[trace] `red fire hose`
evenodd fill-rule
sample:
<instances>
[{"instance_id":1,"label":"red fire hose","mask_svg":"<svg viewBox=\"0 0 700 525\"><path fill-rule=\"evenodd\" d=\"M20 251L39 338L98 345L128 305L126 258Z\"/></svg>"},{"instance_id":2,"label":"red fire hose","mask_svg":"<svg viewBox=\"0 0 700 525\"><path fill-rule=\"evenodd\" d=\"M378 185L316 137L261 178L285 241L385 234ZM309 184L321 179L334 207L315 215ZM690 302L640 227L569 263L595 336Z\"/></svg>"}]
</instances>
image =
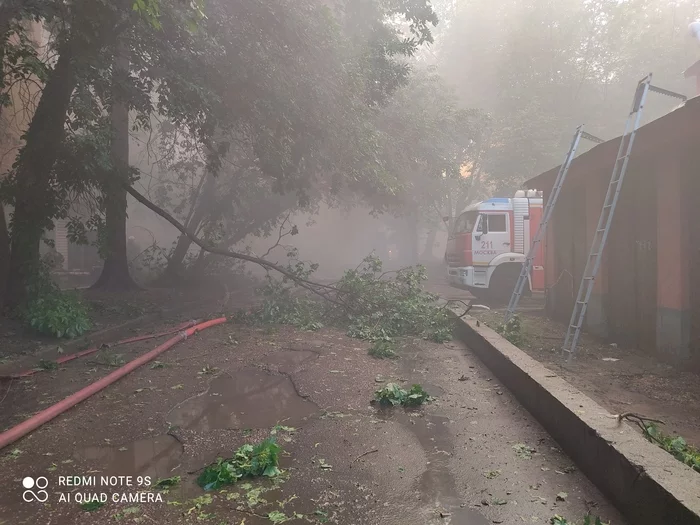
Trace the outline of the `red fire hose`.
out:
<instances>
[{"instance_id":1,"label":"red fire hose","mask_svg":"<svg viewBox=\"0 0 700 525\"><path fill-rule=\"evenodd\" d=\"M149 362L172 347L179 342L209 327L226 322L227 318L223 317L198 324L184 331L147 353L135 359L108 375L82 389L52 406L38 413L14 427L0 434L0 449L4 448L94 394L100 391L141 366Z\"/></svg>"},{"instance_id":2,"label":"red fire hose","mask_svg":"<svg viewBox=\"0 0 700 525\"><path fill-rule=\"evenodd\" d=\"M91 348L75 353L60 357L54 361L58 364L62 364L69 361L95 353L103 348L111 348L117 346L156 338L175 333L191 327L201 322L201 320L193 320L181 324L167 331L149 335L138 336L125 339L109 344ZM0 376L0 380L17 379L27 377L36 374L42 370L38 368L34 368L17 374L6 376Z\"/></svg>"}]
</instances>

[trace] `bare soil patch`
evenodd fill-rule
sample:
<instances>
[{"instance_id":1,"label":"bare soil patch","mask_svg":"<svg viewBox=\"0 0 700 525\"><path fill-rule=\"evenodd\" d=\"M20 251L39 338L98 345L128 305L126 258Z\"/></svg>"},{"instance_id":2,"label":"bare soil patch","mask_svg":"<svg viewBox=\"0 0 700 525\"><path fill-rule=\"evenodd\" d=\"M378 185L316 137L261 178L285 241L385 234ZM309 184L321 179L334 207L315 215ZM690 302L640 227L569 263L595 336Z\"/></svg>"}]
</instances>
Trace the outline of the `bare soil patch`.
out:
<instances>
[{"instance_id":1,"label":"bare soil patch","mask_svg":"<svg viewBox=\"0 0 700 525\"><path fill-rule=\"evenodd\" d=\"M87 289L75 291L88 306L92 327L88 333L75 339L59 339L38 335L17 320L0 316L0 376L15 373L34 366L41 360L53 360L60 356L137 335L158 332L159 328L169 327L182 321L207 315L223 302L224 288L209 286L203 287L190 287L178 289L152 288L118 293ZM252 284L246 283L231 289L228 308L250 304L253 296Z\"/></svg>"},{"instance_id":2,"label":"bare soil patch","mask_svg":"<svg viewBox=\"0 0 700 525\"><path fill-rule=\"evenodd\" d=\"M518 313L521 320L523 340L520 348L552 370L614 414L631 412L663 420L666 424L663 429L665 433L682 435L690 444L700 445L700 375L662 362L638 350L621 347L614 343L607 343L584 332L577 346L575 358L568 364L560 351L566 334L566 326L547 318L542 308L542 303L537 307L532 300ZM470 314L494 329L503 322L505 307L488 311L471 310Z\"/></svg>"}]
</instances>

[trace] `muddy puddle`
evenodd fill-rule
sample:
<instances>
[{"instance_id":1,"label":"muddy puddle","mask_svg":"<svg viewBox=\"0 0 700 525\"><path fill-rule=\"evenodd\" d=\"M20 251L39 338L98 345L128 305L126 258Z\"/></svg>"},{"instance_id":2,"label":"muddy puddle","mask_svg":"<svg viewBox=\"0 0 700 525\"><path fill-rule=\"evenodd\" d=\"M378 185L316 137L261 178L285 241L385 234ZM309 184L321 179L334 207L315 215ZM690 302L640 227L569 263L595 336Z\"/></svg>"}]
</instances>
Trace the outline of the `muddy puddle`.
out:
<instances>
[{"instance_id":1,"label":"muddy puddle","mask_svg":"<svg viewBox=\"0 0 700 525\"><path fill-rule=\"evenodd\" d=\"M387 420L391 419L398 422L416 436L428 459L424 472L416 482L416 491L420 494L424 505L420 510L427 510L429 514L425 516L425 524L464 525L486 525L490 522L482 515L473 509L462 507L463 502L450 469L450 457L453 452L453 442L449 428L449 419L441 416L424 414L420 409L410 410L379 408L377 417Z\"/></svg>"},{"instance_id":2,"label":"muddy puddle","mask_svg":"<svg viewBox=\"0 0 700 525\"><path fill-rule=\"evenodd\" d=\"M269 428L279 423L291 426L298 425L318 410L315 404L299 396L292 382L287 376L270 374L258 369L249 368L232 374L223 374L213 379L205 392L189 399L173 408L167 416L168 423L173 426L196 431L205 431L221 429L244 429Z\"/></svg>"},{"instance_id":3,"label":"muddy puddle","mask_svg":"<svg viewBox=\"0 0 700 525\"><path fill-rule=\"evenodd\" d=\"M95 465L99 465L102 475L113 475L149 476L155 480L174 476L180 474L180 460L183 453L183 447L176 439L168 435L164 435L153 438L139 440L125 446L101 447L91 447L80 451L75 454L76 459L86 460Z\"/></svg>"}]
</instances>

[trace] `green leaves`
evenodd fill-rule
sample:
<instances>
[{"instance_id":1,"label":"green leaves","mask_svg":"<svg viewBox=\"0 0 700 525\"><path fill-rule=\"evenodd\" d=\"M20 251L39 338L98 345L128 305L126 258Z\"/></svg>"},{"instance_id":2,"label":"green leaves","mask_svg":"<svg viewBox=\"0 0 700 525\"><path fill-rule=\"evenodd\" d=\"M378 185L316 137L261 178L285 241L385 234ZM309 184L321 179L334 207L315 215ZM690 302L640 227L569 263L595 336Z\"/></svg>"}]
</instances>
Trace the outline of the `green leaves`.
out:
<instances>
[{"instance_id":1,"label":"green leaves","mask_svg":"<svg viewBox=\"0 0 700 525\"><path fill-rule=\"evenodd\" d=\"M268 514L268 519L273 523L283 523L291 519L288 517L283 513L279 511L273 511L269 513Z\"/></svg>"},{"instance_id":2,"label":"green leaves","mask_svg":"<svg viewBox=\"0 0 700 525\"><path fill-rule=\"evenodd\" d=\"M517 456L523 459L531 459L533 454L537 451L535 449L525 444L520 443L512 446L513 450L514 449Z\"/></svg>"},{"instance_id":3,"label":"green leaves","mask_svg":"<svg viewBox=\"0 0 700 525\"><path fill-rule=\"evenodd\" d=\"M421 266L404 268L393 274L392 278L387 278L381 271L383 263L375 256L368 256L356 270L346 271L343 277L336 286L347 307L348 336L371 341L389 341L395 337L408 336L418 336L437 342L444 342L451 339L452 321L446 311L437 305L437 297L422 290L422 284L427 278L425 268Z\"/></svg>"},{"instance_id":4,"label":"green leaves","mask_svg":"<svg viewBox=\"0 0 700 525\"><path fill-rule=\"evenodd\" d=\"M92 512L97 510L101 508L106 504L98 500L93 500L80 504L80 508L84 511L88 512Z\"/></svg>"},{"instance_id":5,"label":"green leaves","mask_svg":"<svg viewBox=\"0 0 700 525\"><path fill-rule=\"evenodd\" d=\"M368 351L368 355L380 359L388 358L389 359L396 359L399 357L396 353L396 343L393 341L376 341Z\"/></svg>"},{"instance_id":6,"label":"green leaves","mask_svg":"<svg viewBox=\"0 0 700 525\"><path fill-rule=\"evenodd\" d=\"M401 406L418 406L434 400L421 386L415 383L409 391L403 389L395 383L389 383L375 392L375 399L382 405Z\"/></svg>"},{"instance_id":7,"label":"green leaves","mask_svg":"<svg viewBox=\"0 0 700 525\"><path fill-rule=\"evenodd\" d=\"M265 286L260 289L265 300L256 310L236 314L238 321L289 324L306 330L316 330L327 324L346 328L348 336L373 342L370 354L379 357L391 357L398 337L416 336L439 343L451 340L453 321L446 309L439 306L435 295L426 292L421 288L427 277L425 268L421 266L404 268L396 272L382 273L382 260L371 254L356 269L346 271L327 296L332 302L322 303L314 298L296 293L292 285L269 277ZM297 262L287 266L288 271L303 279L310 279L317 266Z\"/></svg>"},{"instance_id":8,"label":"green leaves","mask_svg":"<svg viewBox=\"0 0 700 525\"><path fill-rule=\"evenodd\" d=\"M700 452L697 448L690 446L682 436L671 437L662 432L655 423L643 424L643 429L645 437L650 441L656 444L668 452L680 461L692 468L697 472L700 472Z\"/></svg>"},{"instance_id":9,"label":"green leaves","mask_svg":"<svg viewBox=\"0 0 700 525\"><path fill-rule=\"evenodd\" d=\"M174 476L172 477L159 479L154 483L154 488L159 489L165 489L170 488L177 485L181 482L181 476Z\"/></svg>"},{"instance_id":10,"label":"green leaves","mask_svg":"<svg viewBox=\"0 0 700 525\"><path fill-rule=\"evenodd\" d=\"M75 338L87 332L91 327L88 311L85 305L74 295L69 292L62 292L51 280L45 268L41 268L35 275L29 287L29 299L27 305L19 312L26 324L34 330L39 333L59 338Z\"/></svg>"},{"instance_id":11,"label":"green leaves","mask_svg":"<svg viewBox=\"0 0 700 525\"><path fill-rule=\"evenodd\" d=\"M501 335L511 343L516 346L520 346L524 341L520 319L518 315L514 314L507 322L496 327L495 331Z\"/></svg>"},{"instance_id":12,"label":"green leaves","mask_svg":"<svg viewBox=\"0 0 700 525\"><path fill-rule=\"evenodd\" d=\"M220 458L214 464L207 466L197 479L197 483L205 490L214 490L226 485L233 484L245 477L277 477L281 472L278 467L281 448L276 442L275 437L270 437L255 445L247 444L242 446L234 453L233 457L225 460Z\"/></svg>"}]
</instances>

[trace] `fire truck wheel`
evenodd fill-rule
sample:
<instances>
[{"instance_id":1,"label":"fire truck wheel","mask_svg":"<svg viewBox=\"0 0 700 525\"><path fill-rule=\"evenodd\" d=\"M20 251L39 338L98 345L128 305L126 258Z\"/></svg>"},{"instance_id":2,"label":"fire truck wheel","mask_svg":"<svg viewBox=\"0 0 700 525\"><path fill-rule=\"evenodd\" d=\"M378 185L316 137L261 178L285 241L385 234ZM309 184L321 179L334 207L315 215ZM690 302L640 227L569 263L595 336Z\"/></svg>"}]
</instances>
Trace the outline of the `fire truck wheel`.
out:
<instances>
[{"instance_id":1,"label":"fire truck wheel","mask_svg":"<svg viewBox=\"0 0 700 525\"><path fill-rule=\"evenodd\" d=\"M507 263L498 266L491 277L489 289L491 291L490 298L496 303L508 302L512 294L520 274L521 266L516 264Z\"/></svg>"},{"instance_id":2,"label":"fire truck wheel","mask_svg":"<svg viewBox=\"0 0 700 525\"><path fill-rule=\"evenodd\" d=\"M470 293L472 295L477 299L483 301L488 301L490 294L488 289L468 287L467 289Z\"/></svg>"}]
</instances>

